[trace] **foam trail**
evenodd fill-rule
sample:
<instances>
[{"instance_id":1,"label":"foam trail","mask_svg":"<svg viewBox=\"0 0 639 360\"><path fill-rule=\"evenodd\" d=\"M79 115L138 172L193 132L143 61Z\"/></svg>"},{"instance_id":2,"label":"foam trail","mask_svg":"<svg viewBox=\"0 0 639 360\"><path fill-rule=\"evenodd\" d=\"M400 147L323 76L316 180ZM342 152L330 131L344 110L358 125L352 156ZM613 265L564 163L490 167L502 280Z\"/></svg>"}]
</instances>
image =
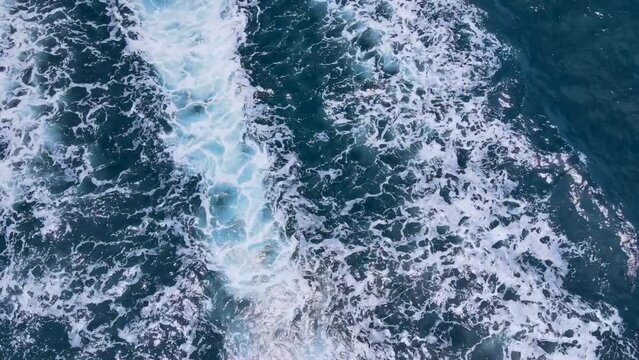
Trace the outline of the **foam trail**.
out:
<instances>
[{"instance_id":1,"label":"foam trail","mask_svg":"<svg viewBox=\"0 0 639 360\"><path fill-rule=\"evenodd\" d=\"M250 300L251 306L241 315L242 321L230 326L227 333L227 352L231 358L276 358L307 355L316 357L321 350L311 328L308 333L290 328L313 292L291 261L297 242L283 235L270 209L269 198L265 191L265 176L272 164L268 154L247 135L247 124L259 111L253 100L255 89L251 87L240 65L237 51L244 38L245 15L234 4L221 1L147 1L132 5L139 17L138 38L129 42L130 50L139 53L157 69L164 89L171 99L168 110L172 115L172 132L165 137L176 162L201 177L200 196L203 209L198 224L209 240L213 268L222 273L226 281L225 288L238 298Z\"/></svg>"}]
</instances>

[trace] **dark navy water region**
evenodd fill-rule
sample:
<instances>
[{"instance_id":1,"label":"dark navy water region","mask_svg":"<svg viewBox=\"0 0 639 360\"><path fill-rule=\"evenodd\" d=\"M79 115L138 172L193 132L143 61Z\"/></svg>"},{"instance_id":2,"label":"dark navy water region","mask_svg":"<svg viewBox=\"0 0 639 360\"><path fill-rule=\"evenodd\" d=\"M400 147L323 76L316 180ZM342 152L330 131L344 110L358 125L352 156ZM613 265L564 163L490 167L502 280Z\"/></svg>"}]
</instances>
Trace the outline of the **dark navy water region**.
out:
<instances>
[{"instance_id":1,"label":"dark navy water region","mask_svg":"<svg viewBox=\"0 0 639 360\"><path fill-rule=\"evenodd\" d=\"M587 155L594 176L617 202L623 203L627 216L635 224L639 224L639 40L638 2L630 0L612 1L560 1L532 3L527 1L473 1L487 12L486 25L514 47L519 64L514 65L524 85L525 101L520 105L526 115L541 117L552 122L577 150Z\"/></svg>"},{"instance_id":2,"label":"dark navy water region","mask_svg":"<svg viewBox=\"0 0 639 360\"><path fill-rule=\"evenodd\" d=\"M528 1L481 1L473 1L486 12L485 25L513 47L515 52L512 68L521 84L521 101L518 109L525 116L541 122L547 121L557 126L560 132L576 150L586 155L593 180L602 186L614 202L621 204L627 217L635 226L639 226L639 54L639 1L560 1L532 3ZM630 327L639 330L639 294L636 279L631 286L619 278L618 293L610 294L617 303ZM595 289L580 289L584 294L593 293Z\"/></svg>"}]
</instances>

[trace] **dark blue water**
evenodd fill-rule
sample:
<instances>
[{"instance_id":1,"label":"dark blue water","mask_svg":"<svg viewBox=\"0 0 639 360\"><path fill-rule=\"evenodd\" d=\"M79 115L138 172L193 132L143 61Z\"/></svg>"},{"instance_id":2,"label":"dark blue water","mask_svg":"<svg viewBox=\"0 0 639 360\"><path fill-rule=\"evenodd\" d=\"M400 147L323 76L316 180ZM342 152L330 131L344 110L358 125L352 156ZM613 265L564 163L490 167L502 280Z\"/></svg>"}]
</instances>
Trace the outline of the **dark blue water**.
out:
<instances>
[{"instance_id":1,"label":"dark blue water","mask_svg":"<svg viewBox=\"0 0 639 360\"><path fill-rule=\"evenodd\" d=\"M555 4L531 7L521 2L503 3L497 1L476 3L487 12L486 25L516 49L519 64L515 65L522 84L525 99L520 106L522 113L529 117L551 122L573 148L587 156L590 180L603 188L608 199L619 206L631 223L636 225L639 217L637 158L638 153L639 119L636 104L639 97L636 70L639 65L637 55L637 22L634 15L639 11L637 2L627 1L559 2ZM630 327L637 329L636 315L638 310L633 299L637 299L636 280L628 283L620 279L608 301L619 301L617 305Z\"/></svg>"},{"instance_id":2,"label":"dark blue water","mask_svg":"<svg viewBox=\"0 0 639 360\"><path fill-rule=\"evenodd\" d=\"M638 5L632 1L531 3L527 1L341 1L102 0L98 1L4 0L0 6L0 227L0 359L633 359L639 357L639 294L637 288L638 156Z\"/></svg>"}]
</instances>

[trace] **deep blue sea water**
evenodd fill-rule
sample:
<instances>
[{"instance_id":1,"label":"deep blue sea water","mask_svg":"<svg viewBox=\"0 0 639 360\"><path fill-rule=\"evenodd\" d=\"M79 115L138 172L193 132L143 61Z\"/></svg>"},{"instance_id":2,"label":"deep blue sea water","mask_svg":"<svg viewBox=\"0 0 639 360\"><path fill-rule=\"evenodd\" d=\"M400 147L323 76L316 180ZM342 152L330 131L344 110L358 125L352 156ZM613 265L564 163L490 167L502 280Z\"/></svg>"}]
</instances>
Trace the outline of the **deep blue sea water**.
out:
<instances>
[{"instance_id":1,"label":"deep blue sea water","mask_svg":"<svg viewBox=\"0 0 639 360\"><path fill-rule=\"evenodd\" d=\"M639 222L639 7L637 1L410 0L0 0L0 359L639 359L639 254L636 229Z\"/></svg>"}]
</instances>

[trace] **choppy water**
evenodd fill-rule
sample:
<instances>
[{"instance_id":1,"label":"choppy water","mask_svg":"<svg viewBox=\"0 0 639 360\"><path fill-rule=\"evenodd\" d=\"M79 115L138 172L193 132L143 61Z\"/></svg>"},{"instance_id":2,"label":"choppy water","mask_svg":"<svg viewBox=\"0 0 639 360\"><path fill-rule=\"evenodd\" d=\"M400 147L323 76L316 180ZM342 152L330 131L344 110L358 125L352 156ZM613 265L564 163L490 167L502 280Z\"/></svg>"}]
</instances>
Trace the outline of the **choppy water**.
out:
<instances>
[{"instance_id":1,"label":"choppy water","mask_svg":"<svg viewBox=\"0 0 639 360\"><path fill-rule=\"evenodd\" d=\"M630 1L565 2L430 0L257 0L3 0L0 7L0 228L0 358L13 359L631 359L639 357L639 294L636 286L639 171L637 4Z\"/></svg>"}]
</instances>

